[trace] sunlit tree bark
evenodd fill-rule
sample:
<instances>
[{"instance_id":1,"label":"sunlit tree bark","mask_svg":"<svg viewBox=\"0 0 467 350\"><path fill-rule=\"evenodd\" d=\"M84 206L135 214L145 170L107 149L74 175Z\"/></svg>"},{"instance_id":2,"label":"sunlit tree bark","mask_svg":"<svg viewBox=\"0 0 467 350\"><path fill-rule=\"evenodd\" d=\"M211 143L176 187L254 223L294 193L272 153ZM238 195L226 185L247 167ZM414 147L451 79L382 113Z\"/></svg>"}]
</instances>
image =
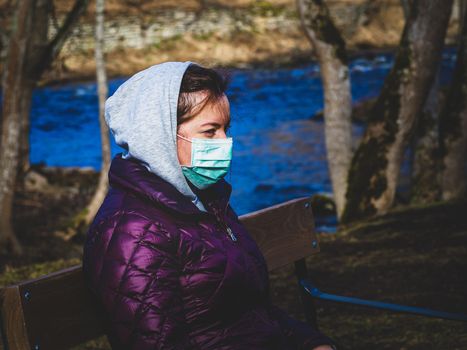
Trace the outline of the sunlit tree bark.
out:
<instances>
[{"instance_id":1,"label":"sunlit tree bark","mask_svg":"<svg viewBox=\"0 0 467 350\"><path fill-rule=\"evenodd\" d=\"M414 0L410 13L405 25L393 68L386 79L381 92L370 114L367 128L352 161L348 180L347 201L342 221L348 221L376 214L383 214L392 206L404 151L412 133L416 119L423 107L430 88L439 62L452 6L452 0Z\"/></svg>"},{"instance_id":2,"label":"sunlit tree bark","mask_svg":"<svg viewBox=\"0 0 467 350\"><path fill-rule=\"evenodd\" d=\"M104 54L104 16L105 0L96 0L96 18L95 41L95 50L96 70L98 91L99 109L99 119L102 154L102 159L100 175L98 185L94 195L86 210L85 223L87 225L92 221L106 195L108 188L108 173L111 158L110 151L109 131L105 121L104 108L108 92Z\"/></svg>"},{"instance_id":3,"label":"sunlit tree bark","mask_svg":"<svg viewBox=\"0 0 467 350\"><path fill-rule=\"evenodd\" d=\"M351 141L351 115L352 107L351 102L350 79L347 62L345 43L331 19L328 9L322 0L297 0L297 5L303 28L316 53L320 66L325 98L324 105L325 137L328 164L330 173L338 217L342 215L345 205L345 195L347 188L347 175L352 156Z\"/></svg>"}]
</instances>

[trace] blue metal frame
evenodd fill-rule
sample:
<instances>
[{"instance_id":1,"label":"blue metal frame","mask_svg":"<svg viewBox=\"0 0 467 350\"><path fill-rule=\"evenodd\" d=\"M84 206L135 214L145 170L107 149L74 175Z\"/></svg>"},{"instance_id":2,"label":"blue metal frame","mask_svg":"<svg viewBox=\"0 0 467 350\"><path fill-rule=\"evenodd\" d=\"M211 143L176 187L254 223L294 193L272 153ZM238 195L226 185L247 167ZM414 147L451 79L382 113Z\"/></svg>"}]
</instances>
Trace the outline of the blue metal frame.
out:
<instances>
[{"instance_id":1,"label":"blue metal frame","mask_svg":"<svg viewBox=\"0 0 467 350\"><path fill-rule=\"evenodd\" d=\"M357 298L336 295L322 292L307 279L300 279L299 283L311 297L319 299L337 302L346 303L369 307L389 310L397 312L402 312L438 318L460 321L467 322L467 314L451 313L423 308L395 304L383 302L366 300Z\"/></svg>"}]
</instances>

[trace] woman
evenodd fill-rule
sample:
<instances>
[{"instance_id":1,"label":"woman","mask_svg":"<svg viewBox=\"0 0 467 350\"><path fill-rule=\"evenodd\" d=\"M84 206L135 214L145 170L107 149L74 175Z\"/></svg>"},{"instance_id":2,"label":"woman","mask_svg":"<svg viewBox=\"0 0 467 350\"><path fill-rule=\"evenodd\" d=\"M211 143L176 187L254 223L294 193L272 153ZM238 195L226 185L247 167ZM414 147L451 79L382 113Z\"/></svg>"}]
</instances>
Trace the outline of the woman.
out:
<instances>
[{"instance_id":1,"label":"woman","mask_svg":"<svg viewBox=\"0 0 467 350\"><path fill-rule=\"evenodd\" d=\"M225 94L226 82L217 72L189 62L166 62L139 72L124 83L106 102L106 121L116 141L126 151L113 159L109 173L110 189L87 234L84 250L83 268L87 283L102 305L108 326L107 335L113 349L204 349L246 350L331 349L332 341L303 322L294 319L270 303L268 273L264 257L229 205L231 187L223 178L229 168L232 152L232 139L225 136L230 122L229 103Z\"/></svg>"}]
</instances>

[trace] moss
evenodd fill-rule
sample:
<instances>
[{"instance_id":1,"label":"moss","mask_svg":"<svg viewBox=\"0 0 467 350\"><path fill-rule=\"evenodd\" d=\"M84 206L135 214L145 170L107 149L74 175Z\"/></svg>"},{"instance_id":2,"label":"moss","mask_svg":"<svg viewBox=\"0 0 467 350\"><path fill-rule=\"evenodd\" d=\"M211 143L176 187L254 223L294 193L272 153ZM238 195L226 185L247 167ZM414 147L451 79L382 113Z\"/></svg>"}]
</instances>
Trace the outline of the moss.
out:
<instances>
[{"instance_id":1,"label":"moss","mask_svg":"<svg viewBox=\"0 0 467 350\"><path fill-rule=\"evenodd\" d=\"M385 172L388 163L387 158L388 147L393 144L398 130L397 120L400 109L400 98L399 87L410 61L404 57L401 57L386 80L381 93L370 112L367 130L353 158L349 172L349 184L346 196L348 202L341 221L345 222L376 214L376 209L371 201L378 198L387 190L387 180Z\"/></svg>"},{"instance_id":2,"label":"moss","mask_svg":"<svg viewBox=\"0 0 467 350\"><path fill-rule=\"evenodd\" d=\"M2 274L0 274L0 286L5 286L20 282L21 281L36 278L59 270L65 268L80 264L80 259L73 258L75 259L62 259L41 263L33 264L25 266L14 268L7 265L4 270Z\"/></svg>"},{"instance_id":3,"label":"moss","mask_svg":"<svg viewBox=\"0 0 467 350\"><path fill-rule=\"evenodd\" d=\"M317 193L318 194L313 194L311 198L311 205L314 217L315 216L336 215L336 206L334 201L333 198L326 195Z\"/></svg>"},{"instance_id":4,"label":"moss","mask_svg":"<svg viewBox=\"0 0 467 350\"><path fill-rule=\"evenodd\" d=\"M111 348L106 336L102 336L98 338L90 341L86 343L72 348L71 350L107 350L111 349Z\"/></svg>"},{"instance_id":5,"label":"moss","mask_svg":"<svg viewBox=\"0 0 467 350\"><path fill-rule=\"evenodd\" d=\"M196 39L201 41L205 41L213 37L214 32L204 32L200 33L196 33L192 36Z\"/></svg>"},{"instance_id":6,"label":"moss","mask_svg":"<svg viewBox=\"0 0 467 350\"><path fill-rule=\"evenodd\" d=\"M276 17L284 13L285 11L285 7L283 6L278 6L268 1L262 0L254 2L251 6L250 5L249 11L254 15L265 17Z\"/></svg>"},{"instance_id":7,"label":"moss","mask_svg":"<svg viewBox=\"0 0 467 350\"><path fill-rule=\"evenodd\" d=\"M153 47L160 50L167 50L174 49L177 43L181 41L183 37L180 33L175 35L161 40L160 41L153 44Z\"/></svg>"},{"instance_id":8,"label":"moss","mask_svg":"<svg viewBox=\"0 0 467 350\"><path fill-rule=\"evenodd\" d=\"M343 223L360 218L374 215L376 210L371 201L373 198L377 198L386 190L387 181L385 177L384 170L387 166L386 149L381 145L381 141L375 138L371 138L362 141L353 158L349 172L349 186L346 194L347 204L341 219Z\"/></svg>"}]
</instances>

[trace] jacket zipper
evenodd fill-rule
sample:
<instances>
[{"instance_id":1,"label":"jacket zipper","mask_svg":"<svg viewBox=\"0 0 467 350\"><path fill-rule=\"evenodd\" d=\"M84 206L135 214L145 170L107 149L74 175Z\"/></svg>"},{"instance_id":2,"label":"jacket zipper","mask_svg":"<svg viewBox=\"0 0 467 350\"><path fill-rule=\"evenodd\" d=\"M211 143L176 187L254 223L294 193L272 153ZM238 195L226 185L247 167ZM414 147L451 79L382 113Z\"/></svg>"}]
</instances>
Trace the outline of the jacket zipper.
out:
<instances>
[{"instance_id":1,"label":"jacket zipper","mask_svg":"<svg viewBox=\"0 0 467 350\"><path fill-rule=\"evenodd\" d=\"M227 233L232 241L237 242L237 238L230 227L224 222L225 228L226 226ZM227 210L228 205L229 207L229 202L228 200L226 206L225 204L224 213L224 217Z\"/></svg>"},{"instance_id":2,"label":"jacket zipper","mask_svg":"<svg viewBox=\"0 0 467 350\"><path fill-rule=\"evenodd\" d=\"M222 227L233 242L237 242L237 238L234 233L232 229L226 224L224 220L221 219L220 214L221 213L217 213L217 215L214 215L217 221ZM228 205L228 202L224 209L223 213L224 215Z\"/></svg>"},{"instance_id":3,"label":"jacket zipper","mask_svg":"<svg viewBox=\"0 0 467 350\"><path fill-rule=\"evenodd\" d=\"M235 242L236 240L237 242L237 239L230 227L226 225L226 229L229 236L230 236L231 240Z\"/></svg>"},{"instance_id":4,"label":"jacket zipper","mask_svg":"<svg viewBox=\"0 0 467 350\"><path fill-rule=\"evenodd\" d=\"M222 220L222 222L226 229L227 233L232 241L236 242L237 240L237 238L231 228ZM223 214L225 216L226 211L229 204L229 201L228 201L224 209Z\"/></svg>"},{"instance_id":5,"label":"jacket zipper","mask_svg":"<svg viewBox=\"0 0 467 350\"><path fill-rule=\"evenodd\" d=\"M233 231L221 218L216 216L216 218L218 222L226 232L228 236L229 236L231 240L235 242L237 241L237 237L235 235Z\"/></svg>"}]
</instances>

